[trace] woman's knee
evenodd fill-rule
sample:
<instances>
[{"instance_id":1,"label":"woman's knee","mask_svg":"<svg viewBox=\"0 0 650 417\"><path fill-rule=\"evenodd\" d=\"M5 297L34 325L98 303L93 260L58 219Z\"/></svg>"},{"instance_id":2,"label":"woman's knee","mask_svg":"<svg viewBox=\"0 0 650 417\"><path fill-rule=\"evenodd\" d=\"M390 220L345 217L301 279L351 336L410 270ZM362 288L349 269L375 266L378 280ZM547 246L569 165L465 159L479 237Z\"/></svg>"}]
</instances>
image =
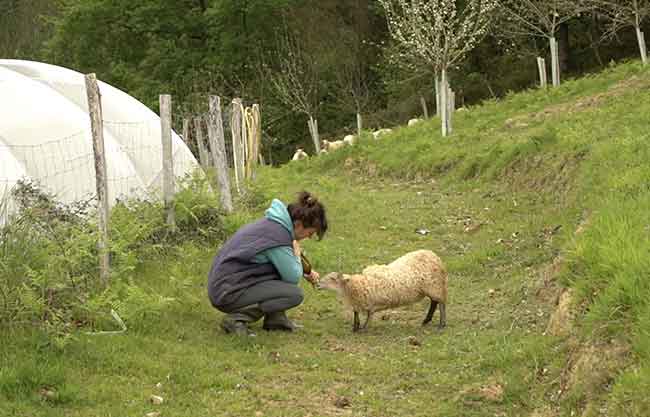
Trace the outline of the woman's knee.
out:
<instances>
[{"instance_id":1,"label":"woman's knee","mask_svg":"<svg viewBox=\"0 0 650 417\"><path fill-rule=\"evenodd\" d=\"M294 306L301 305L304 300L304 293L302 289L298 286L295 286L292 292L290 293L289 298L289 302Z\"/></svg>"}]
</instances>

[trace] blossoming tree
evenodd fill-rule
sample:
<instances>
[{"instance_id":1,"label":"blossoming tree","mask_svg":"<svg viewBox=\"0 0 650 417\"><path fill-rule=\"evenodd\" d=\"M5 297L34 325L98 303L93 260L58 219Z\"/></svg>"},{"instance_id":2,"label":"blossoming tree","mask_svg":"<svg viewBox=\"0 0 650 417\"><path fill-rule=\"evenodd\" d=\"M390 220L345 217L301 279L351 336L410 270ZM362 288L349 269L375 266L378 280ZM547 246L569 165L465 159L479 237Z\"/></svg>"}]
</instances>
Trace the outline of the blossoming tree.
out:
<instances>
[{"instance_id":1,"label":"blossoming tree","mask_svg":"<svg viewBox=\"0 0 650 417\"><path fill-rule=\"evenodd\" d=\"M479 43L487 32L493 20L493 15L498 4L498 0L467 0L462 2L455 0L379 0L386 13L388 25L392 37L401 47L401 55L405 59L431 66L436 76L436 84L440 86L435 94L440 94L440 114L442 121L442 136L448 136L448 81L447 72L450 67L459 62Z\"/></svg>"}]
</instances>

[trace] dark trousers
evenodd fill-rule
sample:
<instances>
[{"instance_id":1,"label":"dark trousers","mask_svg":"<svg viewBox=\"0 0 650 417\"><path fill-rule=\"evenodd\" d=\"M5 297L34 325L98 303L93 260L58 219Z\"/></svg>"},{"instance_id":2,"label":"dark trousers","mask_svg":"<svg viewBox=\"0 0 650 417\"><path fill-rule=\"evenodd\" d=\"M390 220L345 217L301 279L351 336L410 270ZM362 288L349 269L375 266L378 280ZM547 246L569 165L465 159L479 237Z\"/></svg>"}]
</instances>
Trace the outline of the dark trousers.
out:
<instances>
[{"instance_id":1,"label":"dark trousers","mask_svg":"<svg viewBox=\"0 0 650 417\"><path fill-rule=\"evenodd\" d=\"M245 307L257 304L260 310L265 314L285 311L299 305L303 302L304 298L303 290L297 285L279 280L267 280L245 289L235 302L218 309L225 313L234 313Z\"/></svg>"}]
</instances>

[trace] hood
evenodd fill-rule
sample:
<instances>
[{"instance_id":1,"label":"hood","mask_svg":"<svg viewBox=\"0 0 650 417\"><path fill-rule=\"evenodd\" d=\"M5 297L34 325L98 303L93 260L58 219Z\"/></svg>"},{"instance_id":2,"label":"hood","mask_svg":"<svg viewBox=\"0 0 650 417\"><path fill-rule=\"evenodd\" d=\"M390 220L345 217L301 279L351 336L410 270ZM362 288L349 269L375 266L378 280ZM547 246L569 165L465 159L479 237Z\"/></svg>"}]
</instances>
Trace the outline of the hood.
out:
<instances>
[{"instance_id":1,"label":"hood","mask_svg":"<svg viewBox=\"0 0 650 417\"><path fill-rule=\"evenodd\" d=\"M293 225L287 208L283 202L277 199L274 199L271 204L271 205L265 212L265 217L270 220L274 221L282 225L286 229L290 232L292 239L294 238Z\"/></svg>"}]
</instances>

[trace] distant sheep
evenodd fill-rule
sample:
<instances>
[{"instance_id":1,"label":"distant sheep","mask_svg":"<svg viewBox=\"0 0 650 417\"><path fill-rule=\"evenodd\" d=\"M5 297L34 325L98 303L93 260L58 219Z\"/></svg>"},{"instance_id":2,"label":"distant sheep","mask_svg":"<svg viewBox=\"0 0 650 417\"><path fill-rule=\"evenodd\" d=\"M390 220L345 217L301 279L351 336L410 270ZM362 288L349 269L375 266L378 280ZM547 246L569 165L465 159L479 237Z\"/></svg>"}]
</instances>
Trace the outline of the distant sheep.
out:
<instances>
[{"instance_id":1,"label":"distant sheep","mask_svg":"<svg viewBox=\"0 0 650 417\"><path fill-rule=\"evenodd\" d=\"M408 126L412 126L422 121L422 119L416 118L412 119L411 118L408 122Z\"/></svg>"},{"instance_id":2,"label":"distant sheep","mask_svg":"<svg viewBox=\"0 0 650 417\"><path fill-rule=\"evenodd\" d=\"M440 304L440 317L439 328L446 327L446 311L448 278L446 270L440 258L430 250L419 250L406 254L387 265L372 265L365 268L361 274L350 275L334 272L323 277L319 284L319 288L333 290L337 292L354 313L353 332L367 327L373 313L388 309L416 303L426 296L432 301L422 326L430 322L438 304ZM365 324L360 328L359 312L367 312Z\"/></svg>"},{"instance_id":3,"label":"distant sheep","mask_svg":"<svg viewBox=\"0 0 650 417\"><path fill-rule=\"evenodd\" d=\"M303 159L308 158L308 154L301 148L298 148L294 154L292 158L292 161L302 160Z\"/></svg>"},{"instance_id":4,"label":"distant sheep","mask_svg":"<svg viewBox=\"0 0 650 417\"><path fill-rule=\"evenodd\" d=\"M341 140L335 141L322 140L321 144L321 148L327 151L327 152L331 152L339 149L345 146L345 142Z\"/></svg>"},{"instance_id":5,"label":"distant sheep","mask_svg":"<svg viewBox=\"0 0 650 417\"><path fill-rule=\"evenodd\" d=\"M388 128L382 128L372 133L374 139L376 140L380 138L382 136L392 132L392 129Z\"/></svg>"},{"instance_id":6,"label":"distant sheep","mask_svg":"<svg viewBox=\"0 0 650 417\"><path fill-rule=\"evenodd\" d=\"M353 146L356 142L356 137L353 135L346 135L343 140L344 143L348 145Z\"/></svg>"}]
</instances>

